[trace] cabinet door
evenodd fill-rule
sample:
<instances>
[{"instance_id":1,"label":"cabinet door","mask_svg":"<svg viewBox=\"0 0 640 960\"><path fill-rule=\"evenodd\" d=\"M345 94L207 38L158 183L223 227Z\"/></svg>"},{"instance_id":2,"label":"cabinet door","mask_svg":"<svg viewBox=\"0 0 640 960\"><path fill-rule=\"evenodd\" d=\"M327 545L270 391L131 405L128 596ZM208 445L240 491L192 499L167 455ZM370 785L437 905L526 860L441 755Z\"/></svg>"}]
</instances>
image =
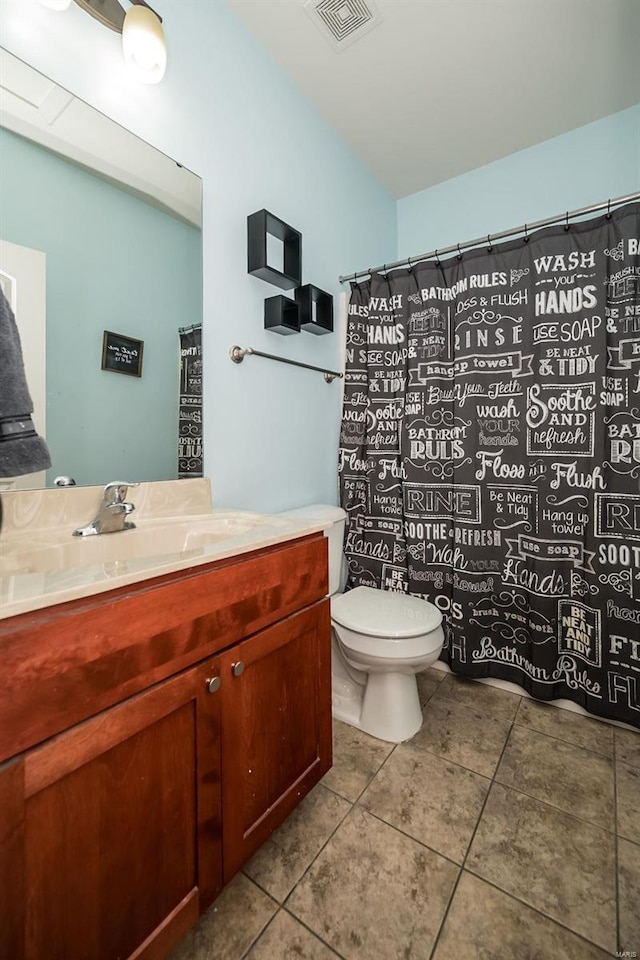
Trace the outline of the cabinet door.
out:
<instances>
[{"instance_id":1,"label":"cabinet door","mask_svg":"<svg viewBox=\"0 0 640 960\"><path fill-rule=\"evenodd\" d=\"M13 897L13 919L8 927L2 926L0 956L30 960L150 960L164 956L197 920L201 903L208 904L221 887L219 763L219 693L209 694L207 681L216 674L217 660L191 669L67 731L0 770L0 795L12 821L11 843L2 851L3 873L14 874L22 895Z\"/></svg>"},{"instance_id":2,"label":"cabinet door","mask_svg":"<svg viewBox=\"0 0 640 960\"><path fill-rule=\"evenodd\" d=\"M223 799L223 852L225 884L331 766L331 691L329 602L324 600L237 645L221 656Z\"/></svg>"}]
</instances>

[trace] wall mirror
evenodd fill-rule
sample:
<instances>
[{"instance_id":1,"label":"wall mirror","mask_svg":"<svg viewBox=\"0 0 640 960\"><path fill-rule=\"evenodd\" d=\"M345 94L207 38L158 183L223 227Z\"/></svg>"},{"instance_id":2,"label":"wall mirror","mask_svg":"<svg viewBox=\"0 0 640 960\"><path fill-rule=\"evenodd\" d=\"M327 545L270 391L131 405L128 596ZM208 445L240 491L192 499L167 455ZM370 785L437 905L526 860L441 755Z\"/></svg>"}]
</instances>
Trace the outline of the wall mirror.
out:
<instances>
[{"instance_id":1,"label":"wall mirror","mask_svg":"<svg viewBox=\"0 0 640 960\"><path fill-rule=\"evenodd\" d=\"M28 475L3 484L5 489L51 485L57 475L72 476L78 484L100 484L116 478L133 481L173 479L178 476L178 413L180 389L180 330L202 324L202 184L200 178L4 50L0 49L0 283L14 310L20 332L37 428L45 435L51 451L52 467L46 474ZM105 330L119 335L124 343L144 344L141 376L122 375L123 362L101 368Z\"/></svg>"}]
</instances>

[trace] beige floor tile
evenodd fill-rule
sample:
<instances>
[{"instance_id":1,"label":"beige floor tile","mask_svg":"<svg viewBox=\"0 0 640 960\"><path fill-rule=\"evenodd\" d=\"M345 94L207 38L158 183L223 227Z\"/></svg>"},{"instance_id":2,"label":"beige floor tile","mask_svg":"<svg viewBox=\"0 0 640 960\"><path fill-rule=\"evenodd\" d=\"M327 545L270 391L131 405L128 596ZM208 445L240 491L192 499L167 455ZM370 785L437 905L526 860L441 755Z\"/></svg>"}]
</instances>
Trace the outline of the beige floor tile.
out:
<instances>
[{"instance_id":1,"label":"beige floor tile","mask_svg":"<svg viewBox=\"0 0 640 960\"><path fill-rule=\"evenodd\" d=\"M419 697L421 705L424 706L437 690L447 675L444 671L440 671L433 668L428 669L416 675Z\"/></svg>"},{"instance_id":2,"label":"beige floor tile","mask_svg":"<svg viewBox=\"0 0 640 960\"><path fill-rule=\"evenodd\" d=\"M467 707L449 700L441 699L436 694L425 707L423 726L410 743L485 776L492 777L511 728L509 721L491 716L485 712Z\"/></svg>"},{"instance_id":3,"label":"beige floor tile","mask_svg":"<svg viewBox=\"0 0 640 960\"><path fill-rule=\"evenodd\" d=\"M350 803L319 783L244 867L244 872L277 901L283 902L333 831L350 810Z\"/></svg>"},{"instance_id":4,"label":"beige floor tile","mask_svg":"<svg viewBox=\"0 0 640 960\"><path fill-rule=\"evenodd\" d=\"M465 865L470 870L606 950L614 951L616 942L615 867L614 835L499 784L493 784Z\"/></svg>"},{"instance_id":5,"label":"beige floor tile","mask_svg":"<svg viewBox=\"0 0 640 960\"><path fill-rule=\"evenodd\" d=\"M242 874L238 874L199 921L197 925L171 955L169 960L211 960L216 957L228 960L240 960L278 909L278 904L260 890L252 881Z\"/></svg>"},{"instance_id":6,"label":"beige floor tile","mask_svg":"<svg viewBox=\"0 0 640 960\"><path fill-rule=\"evenodd\" d=\"M359 801L367 810L445 856L462 863L490 786L490 780L449 761L444 760L410 744L403 744L398 746L371 783Z\"/></svg>"},{"instance_id":7,"label":"beige floor tile","mask_svg":"<svg viewBox=\"0 0 640 960\"><path fill-rule=\"evenodd\" d=\"M424 672L426 676L431 676L435 682L440 683L449 675L449 671L445 669L442 669L438 666L435 665L430 667Z\"/></svg>"},{"instance_id":8,"label":"beige floor tile","mask_svg":"<svg viewBox=\"0 0 640 960\"><path fill-rule=\"evenodd\" d=\"M248 954L245 960L339 960L338 955L323 943L294 918L284 910L280 910ZM227 960L220 955L220 960Z\"/></svg>"},{"instance_id":9,"label":"beige floor tile","mask_svg":"<svg viewBox=\"0 0 640 960\"><path fill-rule=\"evenodd\" d=\"M640 767L640 731L630 731L615 727L614 732L616 755L616 759L633 766Z\"/></svg>"},{"instance_id":10,"label":"beige floor tile","mask_svg":"<svg viewBox=\"0 0 640 960\"><path fill-rule=\"evenodd\" d=\"M619 898L619 920L620 950L636 951L640 957L640 846L620 838L618 842Z\"/></svg>"},{"instance_id":11,"label":"beige floor tile","mask_svg":"<svg viewBox=\"0 0 640 960\"><path fill-rule=\"evenodd\" d=\"M517 695L492 686L449 674L438 689L436 695L438 699L443 697L500 718L512 721L517 711L521 698Z\"/></svg>"},{"instance_id":12,"label":"beige floor tile","mask_svg":"<svg viewBox=\"0 0 640 960\"><path fill-rule=\"evenodd\" d=\"M613 726L606 723L582 716L571 711L533 700L523 698L514 722L518 725L524 726L602 754L610 758L613 756Z\"/></svg>"},{"instance_id":13,"label":"beige floor tile","mask_svg":"<svg viewBox=\"0 0 640 960\"><path fill-rule=\"evenodd\" d=\"M541 914L465 871L461 877L433 956L433 960L460 960L464 958L481 958L485 960L578 960L605 960L610 954L587 942Z\"/></svg>"},{"instance_id":14,"label":"beige floor tile","mask_svg":"<svg viewBox=\"0 0 640 960\"><path fill-rule=\"evenodd\" d=\"M327 787L353 803L356 800L376 773L389 754L394 748L394 744L378 740L350 725L334 719L333 724L333 765L321 782Z\"/></svg>"},{"instance_id":15,"label":"beige floor tile","mask_svg":"<svg viewBox=\"0 0 640 960\"><path fill-rule=\"evenodd\" d=\"M640 768L617 762L616 767L617 821L619 835L640 844Z\"/></svg>"},{"instance_id":16,"label":"beige floor tile","mask_svg":"<svg viewBox=\"0 0 640 960\"><path fill-rule=\"evenodd\" d=\"M614 775L613 762L601 755L523 727L514 726L495 777L496 781L514 788L606 829L613 830L615 817L614 802Z\"/></svg>"},{"instance_id":17,"label":"beige floor tile","mask_svg":"<svg viewBox=\"0 0 640 960\"><path fill-rule=\"evenodd\" d=\"M341 825L287 901L287 908L347 960L428 960L458 874L458 868L448 861L356 807Z\"/></svg>"}]
</instances>

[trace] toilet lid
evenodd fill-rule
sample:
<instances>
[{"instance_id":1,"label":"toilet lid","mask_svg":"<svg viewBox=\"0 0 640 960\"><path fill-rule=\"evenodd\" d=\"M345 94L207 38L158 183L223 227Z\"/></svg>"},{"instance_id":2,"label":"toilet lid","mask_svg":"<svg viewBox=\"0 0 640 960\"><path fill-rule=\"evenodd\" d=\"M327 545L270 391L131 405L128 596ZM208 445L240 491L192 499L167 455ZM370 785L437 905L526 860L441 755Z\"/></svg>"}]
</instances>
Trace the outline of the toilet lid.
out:
<instances>
[{"instance_id":1,"label":"toilet lid","mask_svg":"<svg viewBox=\"0 0 640 960\"><path fill-rule=\"evenodd\" d=\"M344 594L331 597L331 616L339 624L355 632L370 636L394 638L412 637L427 634L438 627L442 621L442 614L434 605L427 601L401 593L381 590L360 586Z\"/></svg>"}]
</instances>

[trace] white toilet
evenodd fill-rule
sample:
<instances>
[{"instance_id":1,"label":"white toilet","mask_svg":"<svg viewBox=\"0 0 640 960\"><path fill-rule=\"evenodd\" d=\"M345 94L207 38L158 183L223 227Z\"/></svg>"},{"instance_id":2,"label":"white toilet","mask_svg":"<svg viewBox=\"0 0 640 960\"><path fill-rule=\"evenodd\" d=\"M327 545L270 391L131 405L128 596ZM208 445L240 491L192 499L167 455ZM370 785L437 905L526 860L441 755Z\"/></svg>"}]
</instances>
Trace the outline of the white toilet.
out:
<instances>
[{"instance_id":1,"label":"white toilet","mask_svg":"<svg viewBox=\"0 0 640 960\"><path fill-rule=\"evenodd\" d=\"M441 613L434 605L424 600L401 593L361 586L341 594L346 578L346 565L343 554L344 531L346 514L342 509L326 505L312 505L283 514L291 517L319 519L326 523L325 531L329 549L329 595L331 599L332 637L332 710L334 716L382 740L393 742L405 741L414 735L422 726L422 713L415 676L439 658L444 639Z\"/></svg>"}]
</instances>

